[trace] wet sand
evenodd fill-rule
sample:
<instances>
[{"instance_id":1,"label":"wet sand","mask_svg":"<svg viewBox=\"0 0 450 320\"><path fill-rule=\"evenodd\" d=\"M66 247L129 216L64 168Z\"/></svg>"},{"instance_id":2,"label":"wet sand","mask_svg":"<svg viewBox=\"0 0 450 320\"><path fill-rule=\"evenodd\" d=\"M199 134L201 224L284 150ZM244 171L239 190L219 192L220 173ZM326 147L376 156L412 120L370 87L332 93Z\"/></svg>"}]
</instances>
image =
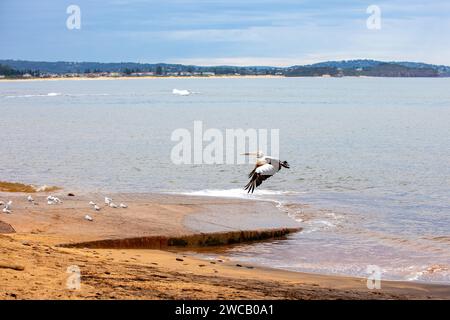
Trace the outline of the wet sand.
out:
<instances>
[{"instance_id":1,"label":"wet sand","mask_svg":"<svg viewBox=\"0 0 450 320\"><path fill-rule=\"evenodd\" d=\"M167 251L143 249L85 248L64 248L60 244L109 239L156 236L177 236L202 232L231 231L235 230L293 227L293 223L269 202L170 195L117 194L111 195L115 203L125 202L129 207L125 209L105 207L103 203L103 195L79 195L69 197L57 192L63 203L59 205L46 205L46 194L32 195L38 205L27 202L25 194L0 193L0 201L13 200L13 213L9 215L0 212L0 221L13 227L16 232L0 235L0 299L265 299L450 299L450 286L400 282L383 281L381 290L367 290L365 279L310 274L278 270L228 261L225 257L212 261L199 259L186 251ZM68 289L66 283L71 274L66 271L72 266L77 266L81 274L81 286L79 290ZM96 213L87 203L92 200L102 208ZM88 213L95 221L88 221L83 218Z\"/></svg>"}]
</instances>

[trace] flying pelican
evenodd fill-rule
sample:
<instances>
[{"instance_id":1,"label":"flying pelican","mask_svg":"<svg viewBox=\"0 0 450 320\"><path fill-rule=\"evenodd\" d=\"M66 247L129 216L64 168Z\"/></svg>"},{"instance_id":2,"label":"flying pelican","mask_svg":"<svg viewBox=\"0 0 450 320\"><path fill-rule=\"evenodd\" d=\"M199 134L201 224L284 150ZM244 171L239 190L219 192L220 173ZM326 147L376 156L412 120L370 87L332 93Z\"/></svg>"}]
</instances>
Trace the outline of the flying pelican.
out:
<instances>
[{"instance_id":1,"label":"flying pelican","mask_svg":"<svg viewBox=\"0 0 450 320\"><path fill-rule=\"evenodd\" d=\"M244 190L248 190L248 193L253 193L256 188L261 185L263 181L269 178L276 173L281 170L282 167L286 168L290 168L290 167L287 161L282 161L270 156L266 156L260 151L253 153L245 153L242 155L249 155L256 156L256 164L254 169L250 172L249 176L250 180L246 186L245 186Z\"/></svg>"}]
</instances>

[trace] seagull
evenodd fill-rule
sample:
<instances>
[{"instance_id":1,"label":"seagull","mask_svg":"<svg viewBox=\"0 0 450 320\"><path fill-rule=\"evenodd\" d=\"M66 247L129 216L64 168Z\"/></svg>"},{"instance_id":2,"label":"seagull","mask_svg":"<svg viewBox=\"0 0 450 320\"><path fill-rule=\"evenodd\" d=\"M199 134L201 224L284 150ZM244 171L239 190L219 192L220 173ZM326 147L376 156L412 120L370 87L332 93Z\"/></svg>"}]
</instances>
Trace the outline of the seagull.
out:
<instances>
[{"instance_id":1,"label":"seagull","mask_svg":"<svg viewBox=\"0 0 450 320\"><path fill-rule=\"evenodd\" d=\"M4 213L11 214L12 212L11 208L12 204L12 203L11 199L10 201L8 201L2 211Z\"/></svg>"},{"instance_id":2,"label":"seagull","mask_svg":"<svg viewBox=\"0 0 450 320\"><path fill-rule=\"evenodd\" d=\"M112 199L107 197L105 197L105 203L106 205L110 205L110 204L112 201Z\"/></svg>"},{"instance_id":3,"label":"seagull","mask_svg":"<svg viewBox=\"0 0 450 320\"><path fill-rule=\"evenodd\" d=\"M27 199L29 202L33 202L34 200L30 194L27 198Z\"/></svg>"},{"instance_id":4,"label":"seagull","mask_svg":"<svg viewBox=\"0 0 450 320\"><path fill-rule=\"evenodd\" d=\"M100 211L100 207L96 205L94 205L94 210L96 211Z\"/></svg>"},{"instance_id":5,"label":"seagull","mask_svg":"<svg viewBox=\"0 0 450 320\"><path fill-rule=\"evenodd\" d=\"M265 156L263 153L259 151L255 153L245 153L242 155L251 155L257 158L255 167L248 176L250 180L243 190L248 190L248 193L253 193L256 188L261 185L263 181L269 178L276 173L281 170L282 167L286 168L290 168L290 167L287 161L282 161L273 157L269 156Z\"/></svg>"},{"instance_id":6,"label":"seagull","mask_svg":"<svg viewBox=\"0 0 450 320\"><path fill-rule=\"evenodd\" d=\"M8 209L6 208L7 207L3 208L2 212L4 213L11 214L12 212L12 211Z\"/></svg>"},{"instance_id":7,"label":"seagull","mask_svg":"<svg viewBox=\"0 0 450 320\"><path fill-rule=\"evenodd\" d=\"M114 208L118 208L118 206L112 202L110 202L109 205L109 207Z\"/></svg>"},{"instance_id":8,"label":"seagull","mask_svg":"<svg viewBox=\"0 0 450 320\"><path fill-rule=\"evenodd\" d=\"M89 221L93 221L93 218L91 216L87 215L86 214L84 218Z\"/></svg>"},{"instance_id":9,"label":"seagull","mask_svg":"<svg viewBox=\"0 0 450 320\"><path fill-rule=\"evenodd\" d=\"M94 206L97 204L95 202L91 201L89 203L90 206Z\"/></svg>"},{"instance_id":10,"label":"seagull","mask_svg":"<svg viewBox=\"0 0 450 320\"><path fill-rule=\"evenodd\" d=\"M123 208L127 208L128 206L126 204L122 203L120 203L120 207Z\"/></svg>"}]
</instances>

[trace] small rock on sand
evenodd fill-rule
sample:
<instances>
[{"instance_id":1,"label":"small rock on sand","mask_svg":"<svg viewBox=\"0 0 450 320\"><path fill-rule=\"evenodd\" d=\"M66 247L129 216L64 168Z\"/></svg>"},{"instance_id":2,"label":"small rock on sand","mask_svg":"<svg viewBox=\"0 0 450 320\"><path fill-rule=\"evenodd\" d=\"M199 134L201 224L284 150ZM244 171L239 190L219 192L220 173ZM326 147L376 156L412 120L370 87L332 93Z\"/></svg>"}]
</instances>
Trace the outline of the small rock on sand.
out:
<instances>
[{"instance_id":1,"label":"small rock on sand","mask_svg":"<svg viewBox=\"0 0 450 320\"><path fill-rule=\"evenodd\" d=\"M23 266L11 264L0 263L0 269L10 269L18 271L23 271L25 268Z\"/></svg>"},{"instance_id":2,"label":"small rock on sand","mask_svg":"<svg viewBox=\"0 0 450 320\"><path fill-rule=\"evenodd\" d=\"M184 261L184 260L180 258L176 258L176 261Z\"/></svg>"}]
</instances>

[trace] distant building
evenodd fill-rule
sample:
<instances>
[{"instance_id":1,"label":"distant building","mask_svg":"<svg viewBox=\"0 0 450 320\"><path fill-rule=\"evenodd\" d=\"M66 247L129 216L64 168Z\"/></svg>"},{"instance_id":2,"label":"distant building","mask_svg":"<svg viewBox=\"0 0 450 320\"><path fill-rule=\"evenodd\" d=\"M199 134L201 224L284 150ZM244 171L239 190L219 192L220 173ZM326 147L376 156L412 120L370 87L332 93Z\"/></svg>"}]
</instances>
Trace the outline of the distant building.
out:
<instances>
[{"instance_id":1,"label":"distant building","mask_svg":"<svg viewBox=\"0 0 450 320\"><path fill-rule=\"evenodd\" d=\"M129 75L138 77L145 76L152 76L155 74L152 72L136 72L132 73Z\"/></svg>"}]
</instances>

